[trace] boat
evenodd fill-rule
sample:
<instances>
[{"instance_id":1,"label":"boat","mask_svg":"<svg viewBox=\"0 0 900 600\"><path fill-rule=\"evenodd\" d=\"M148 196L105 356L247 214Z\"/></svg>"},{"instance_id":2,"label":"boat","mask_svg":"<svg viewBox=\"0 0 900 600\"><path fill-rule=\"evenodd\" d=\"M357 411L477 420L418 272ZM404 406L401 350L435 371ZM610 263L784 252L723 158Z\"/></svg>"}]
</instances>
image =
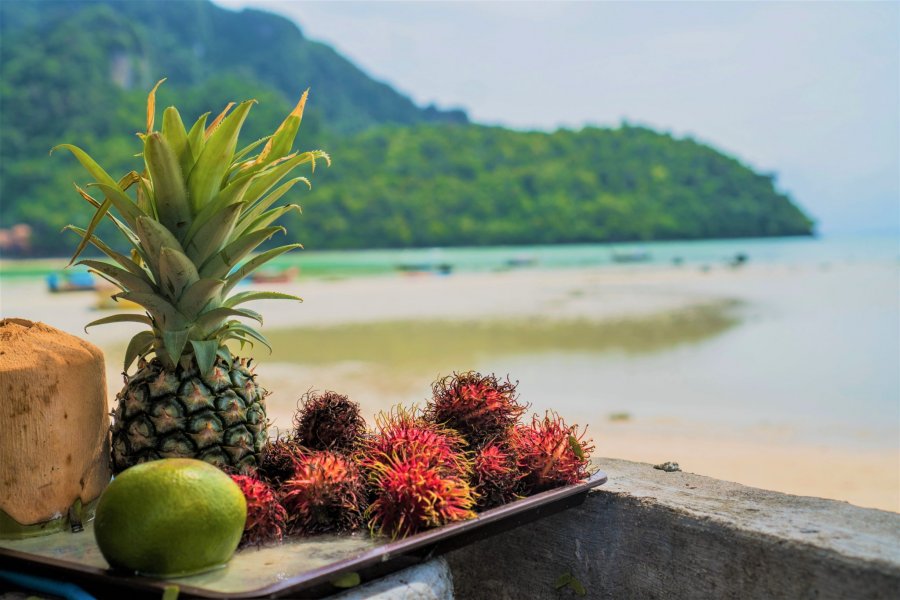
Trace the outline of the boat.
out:
<instances>
[{"instance_id":1,"label":"boat","mask_svg":"<svg viewBox=\"0 0 900 600\"><path fill-rule=\"evenodd\" d=\"M48 289L51 293L76 292L83 291L93 291L97 289L95 278L90 272L73 272L71 273L65 273L61 275L57 273L52 273L46 277Z\"/></svg>"},{"instance_id":2,"label":"boat","mask_svg":"<svg viewBox=\"0 0 900 600\"><path fill-rule=\"evenodd\" d=\"M396 265L396 269L401 272L410 275L427 274L431 273L441 275L448 275L452 273L453 267L451 263L403 263Z\"/></svg>"},{"instance_id":3,"label":"boat","mask_svg":"<svg viewBox=\"0 0 900 600\"><path fill-rule=\"evenodd\" d=\"M256 272L249 277L250 281L254 283L287 283L293 281L299 276L300 270L298 267L294 266L280 271L270 271Z\"/></svg>"},{"instance_id":4,"label":"boat","mask_svg":"<svg viewBox=\"0 0 900 600\"><path fill-rule=\"evenodd\" d=\"M634 248L636 249L622 251L616 250L612 250L612 261L616 263L639 263L648 262L652 259L652 255L648 250L641 248Z\"/></svg>"}]
</instances>

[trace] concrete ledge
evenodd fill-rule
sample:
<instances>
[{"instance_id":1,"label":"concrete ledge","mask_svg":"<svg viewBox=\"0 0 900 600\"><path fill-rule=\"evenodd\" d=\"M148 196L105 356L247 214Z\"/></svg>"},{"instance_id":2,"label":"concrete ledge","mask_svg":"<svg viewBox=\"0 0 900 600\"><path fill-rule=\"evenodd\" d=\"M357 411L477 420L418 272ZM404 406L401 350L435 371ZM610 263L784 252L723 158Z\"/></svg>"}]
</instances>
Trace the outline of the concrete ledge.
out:
<instances>
[{"instance_id":1,"label":"concrete ledge","mask_svg":"<svg viewBox=\"0 0 900 600\"><path fill-rule=\"evenodd\" d=\"M367 584L332 597L336 600L453 600L453 587L450 570L444 558L438 558L417 566L402 570Z\"/></svg>"},{"instance_id":2,"label":"concrete ledge","mask_svg":"<svg viewBox=\"0 0 900 600\"><path fill-rule=\"evenodd\" d=\"M667 473L642 464L604 458L596 463L609 475L609 483L590 494L582 506L448 554L457 598L575 598L578 585L555 589L559 577L569 572L591 598L900 598L900 515L817 498L791 496L681 472Z\"/></svg>"}]
</instances>

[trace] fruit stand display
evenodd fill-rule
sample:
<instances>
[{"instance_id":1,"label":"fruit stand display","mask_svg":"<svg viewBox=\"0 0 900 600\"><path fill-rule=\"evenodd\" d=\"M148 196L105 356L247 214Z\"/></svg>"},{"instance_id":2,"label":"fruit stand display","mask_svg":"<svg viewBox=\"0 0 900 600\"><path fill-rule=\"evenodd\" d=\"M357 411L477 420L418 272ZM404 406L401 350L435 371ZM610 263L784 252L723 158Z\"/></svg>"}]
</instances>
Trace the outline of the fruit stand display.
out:
<instances>
[{"instance_id":1,"label":"fruit stand display","mask_svg":"<svg viewBox=\"0 0 900 600\"><path fill-rule=\"evenodd\" d=\"M157 83L148 97L146 132L140 134L144 167L115 180L82 149L63 143L94 179L100 198L79 187L77 191L95 211L86 228L70 226L81 238L72 262L91 244L107 257L106 261L83 259L79 263L119 288L113 297L140 305L145 314L124 313L95 320L87 327L133 321L146 327L129 342L124 359L125 387L118 393L111 429L111 465L116 477L100 500L92 535L61 533L44 540L0 543L0 554L27 570L41 569L101 587L157 590L166 583L134 574L174 579L190 594L326 593L337 583L353 584L491 532L570 506L606 479L590 466L591 441L585 431L552 412L527 419L514 382L468 370L437 379L425 407L397 407L376 417L373 428L366 425L357 403L337 392L308 392L287 435L270 439L265 404L266 391L258 381L252 362L234 355L231 349L268 341L249 321L261 324L263 316L243 305L253 300L301 300L281 292L234 291L236 284L274 258L300 246L295 243L252 254L262 244L284 229L276 221L299 206L276 204L304 176L287 179L295 168L331 161L325 151L292 151L308 94L272 135L238 149L238 135L254 101L229 106L207 126L205 114L187 129L174 106L164 110L161 131L154 130ZM113 222L128 250L122 253L96 236L97 227L105 218ZM222 569L239 542L244 549ZM105 449L105 438L95 441L95 449Z\"/></svg>"}]
</instances>

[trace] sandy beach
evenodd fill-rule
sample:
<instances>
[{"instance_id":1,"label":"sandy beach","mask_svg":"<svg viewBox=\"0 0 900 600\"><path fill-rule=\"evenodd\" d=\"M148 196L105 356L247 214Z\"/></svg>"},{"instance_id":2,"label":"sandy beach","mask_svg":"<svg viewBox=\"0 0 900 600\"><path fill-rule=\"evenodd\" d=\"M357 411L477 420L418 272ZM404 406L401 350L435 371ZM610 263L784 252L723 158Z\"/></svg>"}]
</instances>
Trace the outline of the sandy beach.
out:
<instances>
[{"instance_id":1,"label":"sandy beach","mask_svg":"<svg viewBox=\"0 0 900 600\"><path fill-rule=\"evenodd\" d=\"M304 297L304 304L270 301L251 306L266 316L264 330L276 346L272 357L257 349L260 379L271 392L269 414L277 428L288 427L297 399L310 388L339 390L358 400L369 416L397 402L422 401L428 395L427 379L447 369L441 357L465 362L469 356L451 344L456 332L480 331L489 353L512 354L517 339L528 345L562 346L579 331L588 331L610 356L632 353L666 356L659 350L714 338L754 315L752 307L764 306L774 281L782 295L808 293L810 286L825 285L836 269L755 265L741 269L717 268L707 272L694 268L651 267L634 269L515 270L501 273L463 273L445 277L430 275L394 275L330 279L302 279L276 289ZM897 439L855 440L839 435L814 439L781 425L723 423L713 427L689 413L666 415L626 411L612 417L599 409L579 406L572 418L589 425L597 447L596 455L651 462L676 461L687 471L794 494L820 496L900 512L900 456ZM136 329L126 324L97 327L84 334L83 325L108 313L95 310L96 296L90 293L49 295L40 281L18 282L6 280L0 293L0 314L39 320L89 340L105 349L111 400L121 385L121 358L125 342ZM521 381L523 399L539 409L556 406L552 398L528 389L529 372L510 374ZM878 267L856 267L854 273L862 286L871 281L890 281ZM432 337L431 348L403 354L403 338ZM455 364L448 368L467 370L470 364ZM536 328L531 338L514 338ZM656 346L642 346L656 336Z\"/></svg>"}]
</instances>

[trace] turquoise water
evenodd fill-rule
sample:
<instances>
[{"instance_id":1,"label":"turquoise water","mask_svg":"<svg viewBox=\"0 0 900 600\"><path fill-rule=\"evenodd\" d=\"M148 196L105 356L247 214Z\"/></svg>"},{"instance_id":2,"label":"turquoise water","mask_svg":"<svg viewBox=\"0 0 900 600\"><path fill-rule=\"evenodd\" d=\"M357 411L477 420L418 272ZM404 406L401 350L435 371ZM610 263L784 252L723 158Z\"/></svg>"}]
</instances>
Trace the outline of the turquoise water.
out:
<instances>
[{"instance_id":1,"label":"turquoise water","mask_svg":"<svg viewBox=\"0 0 900 600\"><path fill-rule=\"evenodd\" d=\"M815 264L852 261L859 262L900 260L900 243L895 236L835 236L823 238L806 237L637 243L515 246L479 248L441 248L398 250L331 251L319 252L308 250L286 255L271 263L279 268L297 265L309 274L320 273L341 274L394 272L399 265L452 265L453 270L462 272L503 270L524 262L530 267L547 268L607 267L632 268L637 264L616 263L613 256L632 253L647 253L649 260L639 264L651 266L670 265L679 261L686 266L714 266L727 263L739 254L746 254L751 263L766 263Z\"/></svg>"}]
</instances>

